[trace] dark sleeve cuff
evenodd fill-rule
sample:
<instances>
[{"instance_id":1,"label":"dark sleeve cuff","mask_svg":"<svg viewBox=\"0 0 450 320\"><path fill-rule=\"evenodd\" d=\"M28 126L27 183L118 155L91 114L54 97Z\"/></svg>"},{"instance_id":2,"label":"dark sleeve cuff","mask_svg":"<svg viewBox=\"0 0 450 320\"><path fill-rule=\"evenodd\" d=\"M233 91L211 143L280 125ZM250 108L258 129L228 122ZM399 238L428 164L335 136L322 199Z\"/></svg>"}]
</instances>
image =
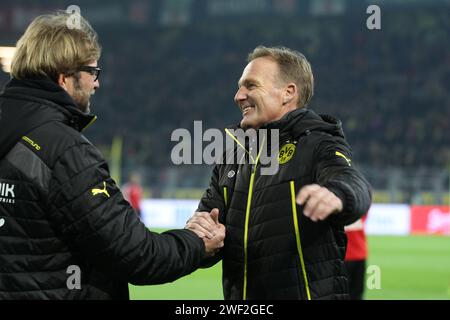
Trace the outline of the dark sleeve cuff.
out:
<instances>
[{"instance_id":1,"label":"dark sleeve cuff","mask_svg":"<svg viewBox=\"0 0 450 320\"><path fill-rule=\"evenodd\" d=\"M331 222L335 222L340 224L347 225L359 219L366 212L355 212L355 204L353 196L353 192L345 185L338 182L330 182L323 186L332 192L342 201L343 207L342 211L332 215L330 217Z\"/></svg>"}]
</instances>

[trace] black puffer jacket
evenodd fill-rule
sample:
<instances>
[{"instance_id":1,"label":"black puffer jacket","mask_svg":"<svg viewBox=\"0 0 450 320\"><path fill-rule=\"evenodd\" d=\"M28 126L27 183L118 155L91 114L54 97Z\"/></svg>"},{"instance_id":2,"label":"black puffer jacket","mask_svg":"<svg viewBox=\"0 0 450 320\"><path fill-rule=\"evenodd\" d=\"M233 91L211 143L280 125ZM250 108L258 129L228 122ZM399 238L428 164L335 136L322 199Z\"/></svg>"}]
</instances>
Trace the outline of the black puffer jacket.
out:
<instances>
[{"instance_id":1,"label":"black puffer jacket","mask_svg":"<svg viewBox=\"0 0 450 320\"><path fill-rule=\"evenodd\" d=\"M110 176L107 165L101 154L80 132L87 125L94 120L93 116L81 113L67 93L49 79L40 79L21 81L12 79L0 96L0 299L128 299L128 282L135 284L156 284L172 281L195 270L199 265L204 253L204 244L193 232L186 230L169 231L161 234L152 233L147 229L127 202Z\"/></svg>"},{"instance_id":2,"label":"black puffer jacket","mask_svg":"<svg viewBox=\"0 0 450 320\"><path fill-rule=\"evenodd\" d=\"M223 259L223 286L225 299L339 299L347 297L347 279L343 263L346 247L346 238L343 226L351 223L367 212L371 202L370 186L360 173L351 165L351 150L346 142L339 122L329 116L320 116L307 109L298 109L289 113L279 121L273 122L260 129L280 129L280 148L278 173L271 175L261 175L261 165L239 164L221 164L214 168L211 182L199 205L198 211L209 211L216 206L220 211L220 220L226 224L225 246L220 256L206 262L205 266L217 262L219 257ZM343 201L344 210L320 222L314 222L302 214L302 206L295 205L295 197L302 187L313 183L317 183L328 188Z\"/></svg>"}]
</instances>

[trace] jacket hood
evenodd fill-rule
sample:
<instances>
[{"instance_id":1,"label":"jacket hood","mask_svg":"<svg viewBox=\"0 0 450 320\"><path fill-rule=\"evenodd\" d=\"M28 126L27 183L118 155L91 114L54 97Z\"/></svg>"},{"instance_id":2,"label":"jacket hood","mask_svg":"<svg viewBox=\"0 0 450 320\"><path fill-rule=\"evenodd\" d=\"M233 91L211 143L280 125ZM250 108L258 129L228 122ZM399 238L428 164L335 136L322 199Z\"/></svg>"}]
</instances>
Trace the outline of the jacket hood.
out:
<instances>
[{"instance_id":1,"label":"jacket hood","mask_svg":"<svg viewBox=\"0 0 450 320\"><path fill-rule=\"evenodd\" d=\"M280 137L289 136L295 138L297 138L304 134L307 134L313 131L319 131L327 133L333 136L337 136L345 138L341 121L329 115L323 114L317 114L313 111L306 108L300 108L292 111L288 113L279 120L267 124L260 128L265 129L280 129Z\"/></svg>"},{"instance_id":2,"label":"jacket hood","mask_svg":"<svg viewBox=\"0 0 450 320\"><path fill-rule=\"evenodd\" d=\"M327 133L334 136L345 137L342 127L342 122L339 120L329 115L323 114L317 114L312 110L305 108L300 108L287 113L279 120L268 123L262 126L260 129L280 129L280 138L282 139L287 136L297 138L304 134L308 134L312 131L319 131ZM237 129L241 128L239 123L236 125L228 126L229 129Z\"/></svg>"},{"instance_id":3,"label":"jacket hood","mask_svg":"<svg viewBox=\"0 0 450 320\"><path fill-rule=\"evenodd\" d=\"M52 80L46 77L40 77L36 78L23 80L12 79L5 85L4 90L0 95L0 158L3 158L22 136L33 129L49 121L60 121L65 123L80 131L96 119L94 115L81 112L69 94Z\"/></svg>"}]
</instances>

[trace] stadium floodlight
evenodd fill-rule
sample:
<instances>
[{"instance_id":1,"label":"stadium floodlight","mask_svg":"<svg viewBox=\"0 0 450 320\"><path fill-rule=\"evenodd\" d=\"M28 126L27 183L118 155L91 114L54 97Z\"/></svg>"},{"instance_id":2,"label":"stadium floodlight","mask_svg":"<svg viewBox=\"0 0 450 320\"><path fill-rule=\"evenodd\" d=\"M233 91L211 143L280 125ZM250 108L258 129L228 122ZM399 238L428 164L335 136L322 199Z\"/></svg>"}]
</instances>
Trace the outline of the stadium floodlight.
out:
<instances>
[{"instance_id":1,"label":"stadium floodlight","mask_svg":"<svg viewBox=\"0 0 450 320\"><path fill-rule=\"evenodd\" d=\"M0 46L0 63L2 67L3 71L9 73L10 71L10 67L13 56L16 48L14 47L12 47Z\"/></svg>"}]
</instances>

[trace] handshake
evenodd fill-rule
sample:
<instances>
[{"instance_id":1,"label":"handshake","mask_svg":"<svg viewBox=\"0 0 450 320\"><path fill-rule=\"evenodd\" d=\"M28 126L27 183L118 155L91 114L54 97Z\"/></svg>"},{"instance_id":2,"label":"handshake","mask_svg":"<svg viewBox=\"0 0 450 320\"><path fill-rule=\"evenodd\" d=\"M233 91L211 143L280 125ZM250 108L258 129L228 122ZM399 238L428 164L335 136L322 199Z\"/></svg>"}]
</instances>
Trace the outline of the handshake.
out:
<instances>
[{"instance_id":1,"label":"handshake","mask_svg":"<svg viewBox=\"0 0 450 320\"><path fill-rule=\"evenodd\" d=\"M210 213L206 212L196 212L187 222L185 228L194 232L200 238L204 241L207 256L212 256L216 254L224 245L225 231L225 226L218 221L219 209L213 208Z\"/></svg>"}]
</instances>

